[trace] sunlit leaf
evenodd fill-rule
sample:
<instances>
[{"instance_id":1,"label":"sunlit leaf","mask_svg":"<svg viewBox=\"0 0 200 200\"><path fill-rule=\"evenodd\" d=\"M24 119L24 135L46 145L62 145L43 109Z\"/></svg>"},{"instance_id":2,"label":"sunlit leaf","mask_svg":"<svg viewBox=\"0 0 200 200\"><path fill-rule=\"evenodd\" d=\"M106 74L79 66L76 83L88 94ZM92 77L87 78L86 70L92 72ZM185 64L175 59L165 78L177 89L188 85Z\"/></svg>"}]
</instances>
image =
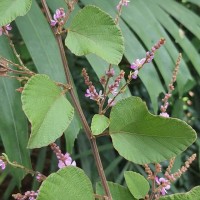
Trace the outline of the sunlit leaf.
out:
<instances>
[{"instance_id":1,"label":"sunlit leaf","mask_svg":"<svg viewBox=\"0 0 200 200\"><path fill-rule=\"evenodd\" d=\"M63 199L72 200L92 200L96 199L94 197L92 185L89 179L82 170L76 167L69 166L61 169L57 172L56 173L52 173L42 184L39 191L39 194L36 200L54 200L52 199L61 200L65 200Z\"/></svg>"},{"instance_id":2,"label":"sunlit leaf","mask_svg":"<svg viewBox=\"0 0 200 200\"><path fill-rule=\"evenodd\" d=\"M31 134L28 145L29 148L37 148L48 145L53 142L62 135L70 123L73 117L74 111L73 107L71 105L68 101L64 96L58 86L51 80L50 80L48 76L44 75L35 75L26 84L22 94L22 99L23 109L28 118L32 125Z\"/></svg>"},{"instance_id":3,"label":"sunlit leaf","mask_svg":"<svg viewBox=\"0 0 200 200\"><path fill-rule=\"evenodd\" d=\"M71 23L68 32L65 42L66 46L75 54L79 56L88 54L93 53L105 59L108 63L117 64L121 61L124 50L123 38L121 32L111 17L103 11L98 8L94 6L87 6L81 10L75 17Z\"/></svg>"},{"instance_id":4,"label":"sunlit leaf","mask_svg":"<svg viewBox=\"0 0 200 200\"><path fill-rule=\"evenodd\" d=\"M114 147L119 153L122 156L128 160L140 164L155 162L160 162L171 158L179 154L192 144L196 138L196 132L188 125L183 121L173 118L165 118L160 116L152 115L148 110L145 103L141 99L137 97L132 97L122 100L115 105L112 109L110 117L110 127L109 131L113 142Z\"/></svg>"}]
</instances>

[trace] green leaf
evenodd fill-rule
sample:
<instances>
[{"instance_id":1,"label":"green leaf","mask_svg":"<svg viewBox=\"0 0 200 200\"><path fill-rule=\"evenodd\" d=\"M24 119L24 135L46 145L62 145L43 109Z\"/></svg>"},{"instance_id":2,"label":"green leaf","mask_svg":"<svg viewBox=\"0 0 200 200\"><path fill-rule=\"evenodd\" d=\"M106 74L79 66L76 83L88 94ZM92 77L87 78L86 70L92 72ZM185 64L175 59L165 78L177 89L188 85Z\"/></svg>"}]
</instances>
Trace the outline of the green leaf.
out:
<instances>
[{"instance_id":1,"label":"green leaf","mask_svg":"<svg viewBox=\"0 0 200 200\"><path fill-rule=\"evenodd\" d=\"M95 114L92 119L91 129L93 134L94 135L98 135L102 133L106 128L108 128L110 122L108 118L106 116L98 114Z\"/></svg>"},{"instance_id":2,"label":"green leaf","mask_svg":"<svg viewBox=\"0 0 200 200\"><path fill-rule=\"evenodd\" d=\"M135 199L131 194L129 190L125 187L118 184L112 182L108 182L108 184L112 197L113 200L135 200ZM96 186L96 192L97 194L104 195L104 191L102 186L100 182L98 182Z\"/></svg>"},{"instance_id":3,"label":"green leaf","mask_svg":"<svg viewBox=\"0 0 200 200\"><path fill-rule=\"evenodd\" d=\"M124 175L126 182L127 185L130 191L135 198L138 199L144 198L148 192L150 188L148 181L141 175L138 173L130 171L126 171L124 174Z\"/></svg>"},{"instance_id":4,"label":"green leaf","mask_svg":"<svg viewBox=\"0 0 200 200\"><path fill-rule=\"evenodd\" d=\"M38 196L36 200L56 200L65 200L63 199L72 200L94 200L94 197L92 185L89 179L82 170L76 167L69 166L61 169L57 172L56 173L52 173L42 184L40 188Z\"/></svg>"},{"instance_id":5,"label":"green leaf","mask_svg":"<svg viewBox=\"0 0 200 200\"><path fill-rule=\"evenodd\" d=\"M75 114L72 121L66 131L64 132L66 141L66 149L68 153L72 154L74 145L74 142L78 135L80 130L80 120L79 122L78 117L76 113Z\"/></svg>"},{"instance_id":6,"label":"green leaf","mask_svg":"<svg viewBox=\"0 0 200 200\"><path fill-rule=\"evenodd\" d=\"M26 45L34 63L38 73L43 74L47 74L51 79L62 83L66 83L66 79L61 57L60 54L57 42L49 25L46 19L36 1L33 1L32 6L30 12L28 12L26 16L22 17L16 19L16 23L19 30ZM74 143L74 141L81 127L79 118L77 114L76 114L67 130L66 129L67 134L65 134L67 141L67 149L70 153ZM59 3L56 8L63 7ZM49 6L55 1L49 1ZM66 4L61 0L64 5ZM76 89L75 87L72 88ZM58 1L55 2L58 3ZM69 97L69 95L66 96Z\"/></svg>"},{"instance_id":7,"label":"green leaf","mask_svg":"<svg viewBox=\"0 0 200 200\"><path fill-rule=\"evenodd\" d=\"M105 59L108 63L117 64L121 61L124 50L123 38L120 30L117 26L112 18L106 13L98 8L94 6L86 6L79 12L73 20L69 29L68 34L65 41L66 46L75 54L78 56L85 55L91 53L93 53Z\"/></svg>"},{"instance_id":8,"label":"green leaf","mask_svg":"<svg viewBox=\"0 0 200 200\"><path fill-rule=\"evenodd\" d=\"M30 156L30 152L26 147L28 140L28 126L26 118L22 109L21 100L21 95L15 90L20 87L20 83L14 79L10 79L2 77L0 77L0 118L0 136L6 153L11 161L15 161L22 165L28 167L26 168L31 168ZM0 38L0 57L2 56L6 58L15 62L14 55L8 41L6 37L2 35ZM22 180L25 174L22 170L10 167L9 170L14 177L13 182L20 187ZM3 150L1 148L1 153Z\"/></svg>"},{"instance_id":9,"label":"green leaf","mask_svg":"<svg viewBox=\"0 0 200 200\"><path fill-rule=\"evenodd\" d=\"M196 138L196 132L188 125L183 121L173 118L165 118L160 116L152 115L148 110L145 103L141 99L137 97L132 97L119 101L112 109L110 117L110 135L111 135L114 147L119 153L122 156L128 160L138 164L142 164L154 162L160 162L171 158L179 154L192 144Z\"/></svg>"},{"instance_id":10,"label":"green leaf","mask_svg":"<svg viewBox=\"0 0 200 200\"><path fill-rule=\"evenodd\" d=\"M38 148L49 145L51 143L61 136L68 126L73 118L74 110L70 103L68 101L62 94L61 90L56 85L53 81L50 80L48 76L44 75L35 75L26 84L22 93L22 99L23 109L25 113L30 121L32 125L32 132L28 144L28 148Z\"/></svg>"},{"instance_id":11,"label":"green leaf","mask_svg":"<svg viewBox=\"0 0 200 200\"><path fill-rule=\"evenodd\" d=\"M32 2L32 0L0 0L0 14L1 12L0 19L0 26L4 26L4 25L8 24L14 20L15 20L16 17L20 16L24 16L30 9Z\"/></svg>"},{"instance_id":12,"label":"green leaf","mask_svg":"<svg viewBox=\"0 0 200 200\"><path fill-rule=\"evenodd\" d=\"M161 197L160 200L199 200L200 194L200 186L196 186L198 187L194 187L193 189L186 193L182 193L170 195L168 197L168 195L164 197Z\"/></svg>"}]
</instances>

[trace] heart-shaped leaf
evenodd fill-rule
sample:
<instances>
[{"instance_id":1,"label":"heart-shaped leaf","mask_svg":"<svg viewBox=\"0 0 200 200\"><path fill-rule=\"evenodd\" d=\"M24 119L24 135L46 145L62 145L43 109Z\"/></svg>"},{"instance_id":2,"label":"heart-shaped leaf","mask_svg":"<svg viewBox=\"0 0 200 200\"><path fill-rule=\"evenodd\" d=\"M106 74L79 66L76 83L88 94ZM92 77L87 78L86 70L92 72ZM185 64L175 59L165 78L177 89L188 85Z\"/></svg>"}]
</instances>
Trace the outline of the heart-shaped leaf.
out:
<instances>
[{"instance_id":1,"label":"heart-shaped leaf","mask_svg":"<svg viewBox=\"0 0 200 200\"><path fill-rule=\"evenodd\" d=\"M93 134L94 135L98 135L102 133L109 125L110 121L109 120L106 116L98 114L95 114L92 119L91 129Z\"/></svg>"},{"instance_id":2,"label":"heart-shaped leaf","mask_svg":"<svg viewBox=\"0 0 200 200\"><path fill-rule=\"evenodd\" d=\"M59 170L58 172L54 173L53 173L49 176L47 178L42 184L39 190L39 192L38 196L36 200L66 200L64 199L71 200L92 200L96 199L94 197L92 185L90 180L89 179L82 170L76 167L70 166L69 166Z\"/></svg>"},{"instance_id":3,"label":"heart-shaped leaf","mask_svg":"<svg viewBox=\"0 0 200 200\"><path fill-rule=\"evenodd\" d=\"M22 101L23 109L28 118L32 125L31 130L31 135L28 144L28 148L38 148L49 145L51 143L61 136L68 126L73 118L74 110L69 102L62 93L60 88L51 80L50 80L48 76L44 75L35 75L26 84L22 93Z\"/></svg>"},{"instance_id":4,"label":"heart-shaped leaf","mask_svg":"<svg viewBox=\"0 0 200 200\"><path fill-rule=\"evenodd\" d=\"M150 188L149 183L143 176L138 173L130 171L126 171L124 174L124 175L126 182L127 186L129 189L131 193L136 199L140 199L145 197L148 192Z\"/></svg>"},{"instance_id":5,"label":"heart-shaped leaf","mask_svg":"<svg viewBox=\"0 0 200 200\"><path fill-rule=\"evenodd\" d=\"M135 200L135 198L133 197L128 189L128 188L125 187L118 184L112 182L108 182L108 185L112 196L112 200ZM99 181L96 186L96 193L102 195L104 195L104 190L101 183Z\"/></svg>"},{"instance_id":6,"label":"heart-shaped leaf","mask_svg":"<svg viewBox=\"0 0 200 200\"><path fill-rule=\"evenodd\" d=\"M186 193L182 193L170 195L164 196L166 197L161 197L160 200L199 200L200 198L200 186L196 186L198 187L195 187L190 191Z\"/></svg>"},{"instance_id":7,"label":"heart-shaped leaf","mask_svg":"<svg viewBox=\"0 0 200 200\"><path fill-rule=\"evenodd\" d=\"M25 15L30 9L32 2L32 0L0 0L0 26L3 26L10 23L11 21L15 20L16 17Z\"/></svg>"},{"instance_id":8,"label":"heart-shaped leaf","mask_svg":"<svg viewBox=\"0 0 200 200\"><path fill-rule=\"evenodd\" d=\"M120 30L111 17L106 13L100 9L94 6L86 6L76 15L72 22L67 35L65 42L66 46L75 54L78 56L85 55L91 53L93 53L99 56L105 60L109 63L116 64L116 65L121 61L124 50L124 46L122 34Z\"/></svg>"},{"instance_id":9,"label":"heart-shaped leaf","mask_svg":"<svg viewBox=\"0 0 200 200\"><path fill-rule=\"evenodd\" d=\"M179 154L192 144L196 138L196 132L188 125L183 121L173 118L166 118L159 116L152 115L148 110L145 103L141 99L137 97L131 97L118 102L112 109L110 117L110 135L111 135L114 147L119 153L123 157L135 163L142 164L154 162L160 162L171 158Z\"/></svg>"}]
</instances>

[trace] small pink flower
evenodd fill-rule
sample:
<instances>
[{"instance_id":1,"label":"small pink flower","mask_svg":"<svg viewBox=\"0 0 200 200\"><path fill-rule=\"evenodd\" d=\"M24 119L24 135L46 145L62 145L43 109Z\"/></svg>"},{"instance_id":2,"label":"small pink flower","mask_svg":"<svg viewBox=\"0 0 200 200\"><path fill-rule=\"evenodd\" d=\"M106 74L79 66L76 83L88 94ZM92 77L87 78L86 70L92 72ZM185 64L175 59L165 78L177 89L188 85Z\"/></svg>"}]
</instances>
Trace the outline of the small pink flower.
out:
<instances>
[{"instance_id":1,"label":"small pink flower","mask_svg":"<svg viewBox=\"0 0 200 200\"><path fill-rule=\"evenodd\" d=\"M106 75L109 77L113 77L115 74L115 72L113 68L109 69L111 70L106 71Z\"/></svg>"},{"instance_id":2,"label":"small pink flower","mask_svg":"<svg viewBox=\"0 0 200 200\"><path fill-rule=\"evenodd\" d=\"M113 101L113 99L109 98L108 101L108 105L111 107L115 105L116 103L117 102ZM111 102L112 102L112 103L111 104Z\"/></svg>"},{"instance_id":3,"label":"small pink flower","mask_svg":"<svg viewBox=\"0 0 200 200\"><path fill-rule=\"evenodd\" d=\"M136 70L141 67L144 63L146 59L144 58L143 57L140 61L140 59L136 59L134 63L131 64L130 68L134 70Z\"/></svg>"},{"instance_id":4,"label":"small pink flower","mask_svg":"<svg viewBox=\"0 0 200 200\"><path fill-rule=\"evenodd\" d=\"M65 17L65 13L63 8L59 8L59 10L58 8L53 16L53 20L52 18L50 25L51 23L51 26L55 26L60 22L61 22L64 17Z\"/></svg>"},{"instance_id":5,"label":"small pink flower","mask_svg":"<svg viewBox=\"0 0 200 200\"><path fill-rule=\"evenodd\" d=\"M63 160L59 160L58 167L61 168L72 165L72 166L76 166L76 162L71 160L73 159L71 158L69 153L67 153L64 155L65 159L63 162Z\"/></svg>"},{"instance_id":6,"label":"small pink flower","mask_svg":"<svg viewBox=\"0 0 200 200\"><path fill-rule=\"evenodd\" d=\"M128 6L128 3L131 1L127 0L120 0L120 1L116 7L118 11L120 10L122 6Z\"/></svg>"},{"instance_id":7,"label":"small pink flower","mask_svg":"<svg viewBox=\"0 0 200 200\"><path fill-rule=\"evenodd\" d=\"M6 165L4 161L0 159L0 167L3 171L6 167Z\"/></svg>"},{"instance_id":8,"label":"small pink flower","mask_svg":"<svg viewBox=\"0 0 200 200\"><path fill-rule=\"evenodd\" d=\"M7 31L13 30L12 29L12 28L10 24L7 24L5 27Z\"/></svg>"},{"instance_id":9,"label":"small pink flower","mask_svg":"<svg viewBox=\"0 0 200 200\"><path fill-rule=\"evenodd\" d=\"M164 196L167 192L168 191L165 191L170 189L170 185L169 181L164 178L160 178L156 177L156 179L155 179L157 184L160 185L164 184L165 186L164 185L161 189L161 194Z\"/></svg>"},{"instance_id":10,"label":"small pink flower","mask_svg":"<svg viewBox=\"0 0 200 200\"><path fill-rule=\"evenodd\" d=\"M160 116L167 118L169 118L169 114L165 112L162 112L161 114L160 112Z\"/></svg>"},{"instance_id":11,"label":"small pink flower","mask_svg":"<svg viewBox=\"0 0 200 200\"><path fill-rule=\"evenodd\" d=\"M137 70L136 69L132 75L132 78L135 79L137 79L139 71Z\"/></svg>"},{"instance_id":12,"label":"small pink flower","mask_svg":"<svg viewBox=\"0 0 200 200\"><path fill-rule=\"evenodd\" d=\"M51 20L51 24L50 22L51 26L57 26L55 25L59 22L56 20Z\"/></svg>"},{"instance_id":13,"label":"small pink flower","mask_svg":"<svg viewBox=\"0 0 200 200\"><path fill-rule=\"evenodd\" d=\"M4 33L8 34L8 31L12 30L12 28L10 24L8 24L2 27L0 27L0 36Z\"/></svg>"}]
</instances>

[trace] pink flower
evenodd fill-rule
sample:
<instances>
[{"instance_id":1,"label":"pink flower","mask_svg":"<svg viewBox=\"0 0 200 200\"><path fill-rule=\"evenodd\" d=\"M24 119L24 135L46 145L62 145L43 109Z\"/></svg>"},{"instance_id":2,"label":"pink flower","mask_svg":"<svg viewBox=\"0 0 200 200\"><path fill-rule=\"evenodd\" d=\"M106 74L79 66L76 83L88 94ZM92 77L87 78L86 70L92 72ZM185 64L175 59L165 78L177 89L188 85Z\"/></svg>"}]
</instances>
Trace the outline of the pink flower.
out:
<instances>
[{"instance_id":1,"label":"pink flower","mask_svg":"<svg viewBox=\"0 0 200 200\"><path fill-rule=\"evenodd\" d=\"M131 1L127 0L120 0L120 1L116 7L118 11L120 10L122 6L128 6L128 3Z\"/></svg>"},{"instance_id":2,"label":"pink flower","mask_svg":"<svg viewBox=\"0 0 200 200\"><path fill-rule=\"evenodd\" d=\"M115 72L113 68L109 69L111 70L106 71L106 75L109 77L113 77L115 74Z\"/></svg>"},{"instance_id":3,"label":"pink flower","mask_svg":"<svg viewBox=\"0 0 200 200\"><path fill-rule=\"evenodd\" d=\"M160 116L167 118L169 118L169 114L167 112L163 112L159 114L161 115Z\"/></svg>"},{"instance_id":4,"label":"pink flower","mask_svg":"<svg viewBox=\"0 0 200 200\"><path fill-rule=\"evenodd\" d=\"M113 99L109 98L108 101L108 105L111 107L115 105L116 103L117 102L113 101ZM111 104L111 102L112 102L112 103Z\"/></svg>"},{"instance_id":5,"label":"pink flower","mask_svg":"<svg viewBox=\"0 0 200 200\"><path fill-rule=\"evenodd\" d=\"M76 162L71 160L73 159L71 158L69 153L67 153L64 155L65 159L66 160L59 160L58 167L61 168L72 165L72 166L76 166Z\"/></svg>"},{"instance_id":6,"label":"pink flower","mask_svg":"<svg viewBox=\"0 0 200 200\"><path fill-rule=\"evenodd\" d=\"M4 161L0 159L0 167L3 171L6 167L6 165Z\"/></svg>"},{"instance_id":7,"label":"pink flower","mask_svg":"<svg viewBox=\"0 0 200 200\"><path fill-rule=\"evenodd\" d=\"M0 27L0 36L4 33L8 34L8 31L12 30L12 28L10 24L8 24L2 27Z\"/></svg>"},{"instance_id":8,"label":"pink flower","mask_svg":"<svg viewBox=\"0 0 200 200\"><path fill-rule=\"evenodd\" d=\"M7 31L13 30L12 29L12 28L10 24L7 24L5 27Z\"/></svg>"},{"instance_id":9,"label":"pink flower","mask_svg":"<svg viewBox=\"0 0 200 200\"><path fill-rule=\"evenodd\" d=\"M132 75L132 78L135 79L137 79L139 71L137 70L136 69Z\"/></svg>"},{"instance_id":10,"label":"pink flower","mask_svg":"<svg viewBox=\"0 0 200 200\"><path fill-rule=\"evenodd\" d=\"M144 63L146 59L144 58L143 57L140 61L140 59L136 59L134 63L131 64L130 68L134 70L136 70L141 67Z\"/></svg>"},{"instance_id":11,"label":"pink flower","mask_svg":"<svg viewBox=\"0 0 200 200\"><path fill-rule=\"evenodd\" d=\"M170 185L169 181L164 178L160 178L156 177L156 179L155 179L157 184L159 185L163 185L163 187L162 187L160 192L163 196L164 195L168 192L165 190L169 190L170 189Z\"/></svg>"},{"instance_id":12,"label":"pink flower","mask_svg":"<svg viewBox=\"0 0 200 200\"><path fill-rule=\"evenodd\" d=\"M65 17L65 13L63 8L59 8L59 10L58 8L53 16L53 20L52 18L50 25L51 23L51 26L56 26L57 23L63 21L61 20Z\"/></svg>"}]
</instances>

